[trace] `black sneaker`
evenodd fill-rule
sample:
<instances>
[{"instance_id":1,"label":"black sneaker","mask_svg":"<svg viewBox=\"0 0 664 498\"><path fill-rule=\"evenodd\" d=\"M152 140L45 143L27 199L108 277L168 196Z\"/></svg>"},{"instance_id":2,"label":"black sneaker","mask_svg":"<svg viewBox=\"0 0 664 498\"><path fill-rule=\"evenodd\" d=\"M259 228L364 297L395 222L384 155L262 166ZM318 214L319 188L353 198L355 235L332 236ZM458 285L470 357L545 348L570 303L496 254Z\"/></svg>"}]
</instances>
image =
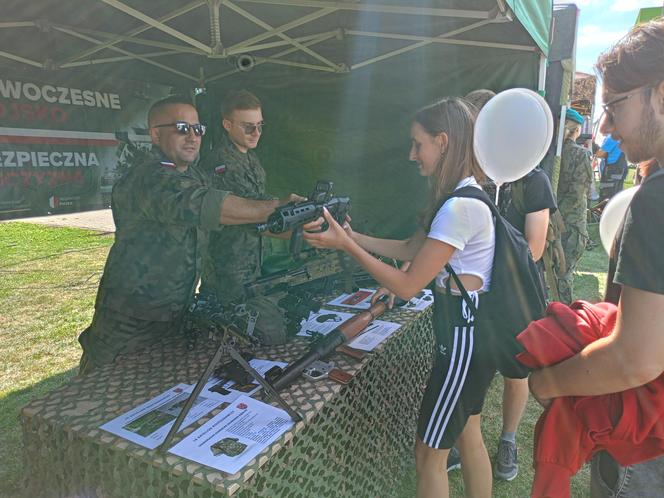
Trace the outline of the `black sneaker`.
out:
<instances>
[{"instance_id":1,"label":"black sneaker","mask_svg":"<svg viewBox=\"0 0 664 498\"><path fill-rule=\"evenodd\" d=\"M461 469L461 460L459 451L456 447L452 447L448 455L447 464L447 472L454 470Z\"/></svg>"},{"instance_id":2,"label":"black sneaker","mask_svg":"<svg viewBox=\"0 0 664 498\"><path fill-rule=\"evenodd\" d=\"M517 447L515 443L501 439L499 442L498 449L494 465L494 474L497 480L512 481L518 474L518 456Z\"/></svg>"}]
</instances>

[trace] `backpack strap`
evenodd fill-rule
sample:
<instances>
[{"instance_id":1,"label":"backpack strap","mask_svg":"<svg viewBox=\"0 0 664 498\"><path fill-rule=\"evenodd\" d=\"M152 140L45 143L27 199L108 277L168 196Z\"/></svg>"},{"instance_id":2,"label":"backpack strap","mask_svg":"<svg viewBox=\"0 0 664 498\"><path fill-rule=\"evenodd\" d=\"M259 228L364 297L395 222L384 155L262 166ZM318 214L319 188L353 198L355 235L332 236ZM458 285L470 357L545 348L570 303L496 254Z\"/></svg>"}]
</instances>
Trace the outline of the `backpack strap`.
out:
<instances>
[{"instance_id":1,"label":"backpack strap","mask_svg":"<svg viewBox=\"0 0 664 498\"><path fill-rule=\"evenodd\" d=\"M502 222L502 218L497 208L491 200L486 192L479 188L471 186L467 186L454 191L446 200L456 197L463 198L471 198L483 201L490 209L497 223ZM449 263L444 266L448 273L453 279L464 300L474 316L478 317L478 311L473 301L456 273Z\"/></svg>"},{"instance_id":2,"label":"backpack strap","mask_svg":"<svg viewBox=\"0 0 664 498\"><path fill-rule=\"evenodd\" d=\"M449 196L444 201L457 197L462 198L470 198L483 201L489 208L492 212L493 216L497 218L497 219L501 217L499 211L487 193L480 188L472 186L466 186L456 190ZM440 207L442 207L442 203Z\"/></svg>"},{"instance_id":3,"label":"backpack strap","mask_svg":"<svg viewBox=\"0 0 664 498\"><path fill-rule=\"evenodd\" d=\"M449 263L445 265L445 268L456 284L458 289L460 292L464 301L475 317L479 316L478 315L478 311L473 301L470 297L468 293L458 276Z\"/></svg>"}]
</instances>

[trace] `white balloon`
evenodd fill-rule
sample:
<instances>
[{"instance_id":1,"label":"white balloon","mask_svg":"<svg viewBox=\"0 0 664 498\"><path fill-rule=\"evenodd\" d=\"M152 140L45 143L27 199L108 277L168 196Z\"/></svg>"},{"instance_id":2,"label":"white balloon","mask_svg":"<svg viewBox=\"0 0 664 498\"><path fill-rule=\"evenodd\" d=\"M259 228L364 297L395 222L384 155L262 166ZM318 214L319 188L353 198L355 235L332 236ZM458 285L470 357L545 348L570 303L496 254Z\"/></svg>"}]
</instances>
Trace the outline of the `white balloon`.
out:
<instances>
[{"instance_id":1,"label":"white balloon","mask_svg":"<svg viewBox=\"0 0 664 498\"><path fill-rule=\"evenodd\" d=\"M548 105L542 97L533 91L521 87L501 92L489 100L479 113L475 126L474 143L474 151L480 165L487 176L499 184L514 181L524 176L540 163L549 148L553 135L554 126L552 114Z\"/></svg>"},{"instance_id":2,"label":"white balloon","mask_svg":"<svg viewBox=\"0 0 664 498\"><path fill-rule=\"evenodd\" d=\"M601 216L599 226L599 231L602 244L607 254L609 254L618 229L624 218L628 208L635 194L638 190L640 186L635 186L624 190L613 196L604 209Z\"/></svg>"}]
</instances>

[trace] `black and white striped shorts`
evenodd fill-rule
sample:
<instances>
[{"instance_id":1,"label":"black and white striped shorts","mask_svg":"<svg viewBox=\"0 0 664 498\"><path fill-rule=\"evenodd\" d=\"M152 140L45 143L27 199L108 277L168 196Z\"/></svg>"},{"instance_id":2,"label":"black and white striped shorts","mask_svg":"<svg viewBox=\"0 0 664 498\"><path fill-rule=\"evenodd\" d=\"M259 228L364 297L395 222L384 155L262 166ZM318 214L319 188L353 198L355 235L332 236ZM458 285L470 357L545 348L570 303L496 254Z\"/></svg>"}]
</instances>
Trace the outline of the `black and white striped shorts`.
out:
<instances>
[{"instance_id":1,"label":"black and white striped shorts","mask_svg":"<svg viewBox=\"0 0 664 498\"><path fill-rule=\"evenodd\" d=\"M486 394L496 371L496 367L487 345L483 339L476 320L461 297L435 292L435 303L433 323L436 336L435 361L426 389L420 410L417 433L419 438L430 447L440 449L451 448L462 431L469 417L481 413ZM481 314L480 294L471 293L478 310Z\"/></svg>"}]
</instances>

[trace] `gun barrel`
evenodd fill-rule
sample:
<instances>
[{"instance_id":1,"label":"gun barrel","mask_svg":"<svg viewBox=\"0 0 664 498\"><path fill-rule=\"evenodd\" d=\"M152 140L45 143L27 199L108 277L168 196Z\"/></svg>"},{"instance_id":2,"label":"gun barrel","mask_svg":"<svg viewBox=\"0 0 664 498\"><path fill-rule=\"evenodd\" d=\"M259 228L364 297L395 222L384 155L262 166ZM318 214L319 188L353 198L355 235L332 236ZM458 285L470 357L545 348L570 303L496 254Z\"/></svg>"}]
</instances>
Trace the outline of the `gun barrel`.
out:
<instances>
[{"instance_id":1,"label":"gun barrel","mask_svg":"<svg viewBox=\"0 0 664 498\"><path fill-rule=\"evenodd\" d=\"M284 371L272 384L275 390L289 386L302 372L307 366L331 353L337 347L343 344L346 341L343 335L337 328L331 332L313 343L309 351L304 355L287 367Z\"/></svg>"}]
</instances>

